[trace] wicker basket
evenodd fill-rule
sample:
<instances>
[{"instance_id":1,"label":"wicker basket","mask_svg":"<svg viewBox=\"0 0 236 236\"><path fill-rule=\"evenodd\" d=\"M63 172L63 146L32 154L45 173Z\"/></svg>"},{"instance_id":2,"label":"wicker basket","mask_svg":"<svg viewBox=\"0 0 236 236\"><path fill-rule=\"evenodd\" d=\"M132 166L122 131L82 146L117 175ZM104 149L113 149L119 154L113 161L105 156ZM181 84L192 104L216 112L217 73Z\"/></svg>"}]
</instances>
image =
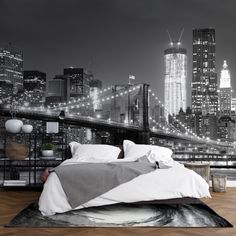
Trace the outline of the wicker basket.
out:
<instances>
[{"instance_id":1,"label":"wicker basket","mask_svg":"<svg viewBox=\"0 0 236 236\"><path fill-rule=\"evenodd\" d=\"M13 143L7 143L6 146L6 157L7 157L12 160L22 160L26 158L29 154L29 148L26 144L22 144L11 142Z\"/></svg>"},{"instance_id":2,"label":"wicker basket","mask_svg":"<svg viewBox=\"0 0 236 236\"><path fill-rule=\"evenodd\" d=\"M213 175L212 176L212 186L213 192L226 192L227 176L222 174L215 174Z\"/></svg>"}]
</instances>

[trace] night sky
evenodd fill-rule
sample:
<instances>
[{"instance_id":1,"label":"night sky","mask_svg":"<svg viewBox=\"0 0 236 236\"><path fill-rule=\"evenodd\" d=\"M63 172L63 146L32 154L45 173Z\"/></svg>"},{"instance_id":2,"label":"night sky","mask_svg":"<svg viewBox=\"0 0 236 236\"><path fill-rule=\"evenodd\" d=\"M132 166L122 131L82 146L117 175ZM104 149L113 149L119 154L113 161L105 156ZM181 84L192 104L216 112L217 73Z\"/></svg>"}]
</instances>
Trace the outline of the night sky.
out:
<instances>
[{"instance_id":1,"label":"night sky","mask_svg":"<svg viewBox=\"0 0 236 236\"><path fill-rule=\"evenodd\" d=\"M47 73L48 80L56 74L62 74L63 68L70 66L87 68L93 72L96 79L102 80L105 86L117 83L127 83L129 74L135 75L137 82L150 84L163 100L164 70L163 52L169 45L169 40L166 32L167 28L174 39L178 39L181 29L184 28L182 43L188 52L188 104L190 104L190 85L192 77L192 29L212 27L216 29L217 68L218 76L224 59L228 61L232 77L233 90L236 90L236 50L236 33L235 29L236 15L236 0L231 0L101 0L0 0L0 46L4 46L9 42L23 50L24 56L24 70L40 70Z\"/></svg>"}]
</instances>

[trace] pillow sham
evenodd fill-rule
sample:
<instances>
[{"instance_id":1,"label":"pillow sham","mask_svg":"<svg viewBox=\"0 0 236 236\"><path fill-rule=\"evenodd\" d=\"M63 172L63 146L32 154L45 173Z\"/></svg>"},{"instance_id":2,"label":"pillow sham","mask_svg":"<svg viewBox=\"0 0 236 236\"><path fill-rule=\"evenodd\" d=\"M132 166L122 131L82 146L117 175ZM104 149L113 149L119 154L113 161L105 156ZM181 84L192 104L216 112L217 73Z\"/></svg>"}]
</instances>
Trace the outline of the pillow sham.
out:
<instances>
[{"instance_id":1,"label":"pillow sham","mask_svg":"<svg viewBox=\"0 0 236 236\"><path fill-rule=\"evenodd\" d=\"M77 142L71 142L69 145L71 149L72 157L72 159L77 161L84 162L89 161L89 160L105 162L117 160L119 154L121 150L117 147L111 145L93 144L81 144Z\"/></svg>"},{"instance_id":2,"label":"pillow sham","mask_svg":"<svg viewBox=\"0 0 236 236\"><path fill-rule=\"evenodd\" d=\"M155 145L148 145L140 144L136 144L133 142L128 140L124 140L123 142L124 156L125 160L127 158L133 159L132 158L139 156L144 156L147 152L151 150L151 154L147 157L151 163L152 162L160 161L167 162L172 162L173 160L171 157L173 153L171 149L168 148Z\"/></svg>"}]
</instances>

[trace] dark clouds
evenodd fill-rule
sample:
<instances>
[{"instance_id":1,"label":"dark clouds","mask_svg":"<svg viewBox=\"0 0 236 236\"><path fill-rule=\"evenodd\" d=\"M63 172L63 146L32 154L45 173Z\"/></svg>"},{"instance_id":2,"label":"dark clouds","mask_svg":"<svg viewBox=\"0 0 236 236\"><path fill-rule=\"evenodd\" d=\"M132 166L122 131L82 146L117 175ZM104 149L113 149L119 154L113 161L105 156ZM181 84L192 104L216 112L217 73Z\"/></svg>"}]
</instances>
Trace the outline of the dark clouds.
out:
<instances>
[{"instance_id":1,"label":"dark clouds","mask_svg":"<svg viewBox=\"0 0 236 236\"><path fill-rule=\"evenodd\" d=\"M25 69L39 69L47 73L49 80L55 74L60 74L65 66L89 67L94 73L96 78L103 80L105 84L126 83L129 74L136 74L137 81L149 83L163 98L163 51L168 45L168 38L166 31L167 27L175 39L177 37L184 26L183 44L188 50L189 65L188 74L188 86L191 81L191 54L192 28L205 27L216 27L217 55L217 69L219 73L223 59L227 59L231 70L232 78L236 76L236 55L235 51L236 39L235 25L236 19L235 9L236 5L235 0L143 0L32 0L0 0L0 46L10 42L23 49L25 61ZM236 91L236 82L233 81L233 86Z\"/></svg>"}]
</instances>

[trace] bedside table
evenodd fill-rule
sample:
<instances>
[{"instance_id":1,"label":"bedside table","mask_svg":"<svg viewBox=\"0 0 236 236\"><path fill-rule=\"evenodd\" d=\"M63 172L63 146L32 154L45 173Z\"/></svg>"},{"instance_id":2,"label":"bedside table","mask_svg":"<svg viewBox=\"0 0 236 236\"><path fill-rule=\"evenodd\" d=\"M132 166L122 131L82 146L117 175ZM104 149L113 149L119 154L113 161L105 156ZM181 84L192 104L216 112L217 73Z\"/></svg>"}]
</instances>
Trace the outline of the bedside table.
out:
<instances>
[{"instance_id":1,"label":"bedside table","mask_svg":"<svg viewBox=\"0 0 236 236\"><path fill-rule=\"evenodd\" d=\"M194 162L190 162L188 163L184 163L184 165L185 167L194 171L204 178L209 185L210 175L210 164L208 163L202 163Z\"/></svg>"}]
</instances>

